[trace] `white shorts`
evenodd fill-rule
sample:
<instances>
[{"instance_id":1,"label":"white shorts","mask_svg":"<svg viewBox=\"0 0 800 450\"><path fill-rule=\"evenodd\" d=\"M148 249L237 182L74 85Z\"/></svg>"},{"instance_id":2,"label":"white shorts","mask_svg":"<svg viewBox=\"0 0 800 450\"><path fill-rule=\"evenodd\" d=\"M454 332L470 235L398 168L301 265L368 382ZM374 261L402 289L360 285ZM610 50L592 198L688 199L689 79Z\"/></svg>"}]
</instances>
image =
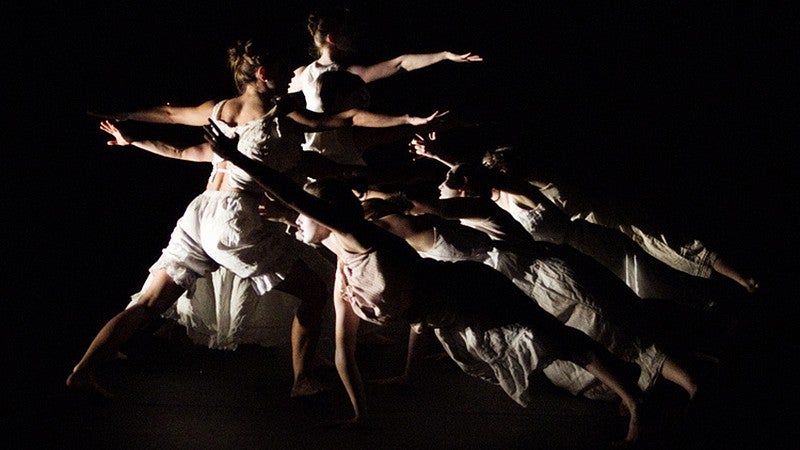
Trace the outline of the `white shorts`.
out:
<instances>
[{"instance_id":1,"label":"white shorts","mask_svg":"<svg viewBox=\"0 0 800 450\"><path fill-rule=\"evenodd\" d=\"M262 194L218 191L205 191L190 203L172 233L169 243L156 263L150 269L151 273L164 268L175 282L188 290L198 277L210 273L222 265L238 276L250 280L259 294L269 291L286 276L287 272L301 255L313 249L309 248L284 232L284 225L268 221L259 215L258 208Z\"/></svg>"}]
</instances>

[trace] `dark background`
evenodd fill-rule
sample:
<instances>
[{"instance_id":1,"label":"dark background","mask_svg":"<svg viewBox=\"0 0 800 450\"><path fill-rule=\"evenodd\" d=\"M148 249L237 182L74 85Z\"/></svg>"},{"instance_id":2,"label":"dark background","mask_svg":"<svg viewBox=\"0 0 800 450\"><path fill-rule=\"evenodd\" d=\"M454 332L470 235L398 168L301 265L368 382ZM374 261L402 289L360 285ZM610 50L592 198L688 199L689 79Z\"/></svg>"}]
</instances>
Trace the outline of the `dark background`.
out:
<instances>
[{"instance_id":1,"label":"dark background","mask_svg":"<svg viewBox=\"0 0 800 450\"><path fill-rule=\"evenodd\" d=\"M508 142L530 147L531 159L541 158L600 195L616 196L655 211L666 223L687 228L761 279L771 294L764 308L781 348L771 348L764 374L786 370L786 375L763 389L795 388L797 376L789 369L798 345L793 327L797 296L788 286L795 269L795 222L797 218L797 13L780 2L711 2L576 2L445 2L350 2L364 20L362 63L376 62L404 53L448 50L481 54L484 63L467 65L442 64L371 84L374 111L422 115L448 108L454 118L479 125L474 142ZM129 148L105 147L106 137L86 110L129 110L163 103L190 104L234 95L224 51L238 37L263 34L280 43L298 66L312 60L304 21L313 2L246 1L222 2L16 2L5 7L4 71L6 105L4 163L6 231L2 289L10 386L18 408L36 407L41 391L58 387L101 324L126 304L130 293L137 291L186 204L203 188L209 167L163 159ZM404 141L388 147L386 156L404 160ZM199 131L177 127L179 137L200 140Z\"/></svg>"}]
</instances>

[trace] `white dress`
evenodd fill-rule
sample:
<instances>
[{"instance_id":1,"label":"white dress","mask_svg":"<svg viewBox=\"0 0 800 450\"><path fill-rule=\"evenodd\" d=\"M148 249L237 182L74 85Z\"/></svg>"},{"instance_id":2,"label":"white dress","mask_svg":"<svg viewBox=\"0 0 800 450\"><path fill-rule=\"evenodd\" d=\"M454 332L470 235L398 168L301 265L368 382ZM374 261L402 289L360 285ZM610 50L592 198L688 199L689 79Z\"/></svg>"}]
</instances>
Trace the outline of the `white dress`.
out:
<instances>
[{"instance_id":1,"label":"white dress","mask_svg":"<svg viewBox=\"0 0 800 450\"><path fill-rule=\"evenodd\" d=\"M541 254L526 254L497 248L490 240L474 239L458 225L434 226L435 238L432 249L419 253L425 257L446 261L466 260L479 261L494 268L509 278L544 310L557 318L560 322L583 332L623 360L639 366L638 386L644 391L649 390L658 378L665 356L655 345L636 335L633 312L638 301L631 291L612 277L596 273L598 267L586 266L586 259L570 257L551 250L542 250ZM482 345L491 345L491 352L504 354L504 369L494 375L495 382L515 393L512 397L519 402L531 368L540 363L530 348L531 342L513 337L517 333L527 333L522 329L512 326L495 329L496 336L490 339L484 335L478 336L470 331L461 331L462 345L450 345L448 352L454 352L466 371L475 371L482 379L487 376L482 365L468 363L465 354L479 355ZM544 374L555 384L575 394L597 399L612 399L615 394L583 368L569 361L556 360L543 368ZM505 380L503 374L508 374L510 378ZM467 243L473 239L473 246Z\"/></svg>"},{"instance_id":2,"label":"white dress","mask_svg":"<svg viewBox=\"0 0 800 450\"><path fill-rule=\"evenodd\" d=\"M705 246L700 240L652 231L641 225L637 225L632 221L625 217L618 208L611 207L607 202L602 203L593 201L585 195L580 195L573 189L564 189L564 185L559 186L553 183L549 183L539 190L573 220L581 219L593 223L621 231L652 256L673 268L693 276L709 278L713 272L713 263L718 259L718 254Z\"/></svg>"},{"instance_id":3,"label":"white dress","mask_svg":"<svg viewBox=\"0 0 800 450\"><path fill-rule=\"evenodd\" d=\"M567 354L579 355L587 341L592 342L588 337L560 324L556 319L537 306L505 276L481 263L470 261L445 262L422 257L404 240L375 226L375 238L368 252L357 255L335 250L340 259L337 274L343 297L361 319L381 326L399 318L413 324L423 322L432 327L450 356L466 372L502 386L509 396L526 406L530 388L527 375L540 371L558 357Z\"/></svg>"},{"instance_id":4,"label":"white dress","mask_svg":"<svg viewBox=\"0 0 800 450\"><path fill-rule=\"evenodd\" d=\"M178 222L169 242L158 261L149 269L151 273L140 292L133 295L128 307L134 304L151 281L153 272L162 268L187 292L163 316L176 320L187 328L187 333L196 343L219 349L235 349L239 344L248 343L275 345L284 344L298 299L272 290L285 276L298 259L303 261L323 280L332 284L333 266L315 250L285 233L283 225L265 220L259 214L258 206L263 198L263 189L245 172L235 166L224 169L217 167L222 160L215 154L212 175L225 169L229 174L229 187L240 191L205 191L192 201ZM268 114L261 118L233 127L218 119L223 101L215 105L211 118L227 136L239 135L238 149L243 153L279 171L291 170L300 160L302 135L294 121Z\"/></svg>"},{"instance_id":5,"label":"white dress","mask_svg":"<svg viewBox=\"0 0 800 450\"><path fill-rule=\"evenodd\" d=\"M535 240L568 245L596 260L626 284L641 298L668 300L692 307L703 309L716 299L710 285L704 285L702 281L674 269L646 252L620 231L592 223L581 219L571 220L553 204L543 203L532 209L520 205L511 199L505 199L500 204L526 229Z\"/></svg>"}]
</instances>

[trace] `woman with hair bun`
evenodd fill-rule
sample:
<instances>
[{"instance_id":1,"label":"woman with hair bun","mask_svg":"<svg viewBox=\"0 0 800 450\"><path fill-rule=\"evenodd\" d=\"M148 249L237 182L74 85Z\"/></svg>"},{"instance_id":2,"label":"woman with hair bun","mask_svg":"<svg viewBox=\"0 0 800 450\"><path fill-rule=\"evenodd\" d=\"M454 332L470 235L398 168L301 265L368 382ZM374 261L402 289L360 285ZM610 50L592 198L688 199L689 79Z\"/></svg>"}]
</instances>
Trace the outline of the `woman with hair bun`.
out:
<instances>
[{"instance_id":1,"label":"woman with hair bun","mask_svg":"<svg viewBox=\"0 0 800 450\"><path fill-rule=\"evenodd\" d=\"M175 304L185 291L192 292L197 279L223 267L248 282L257 295L276 289L301 299L291 329L292 359L294 378L291 396L313 395L323 388L310 374L321 324L321 316L328 294L331 274L320 253L299 244L284 232L284 226L262 219L258 207L266 201L263 190L248 174L215 155L208 143L181 147L164 142L131 136L111 120L104 120L99 127L114 137L107 145L135 146L157 155L187 161L211 163L213 168L204 191L191 202L178 222L160 258L150 269L150 275L131 305L108 321L96 336L65 382L70 389L104 397L110 396L95 380L94 372L98 364L116 355L120 346ZM273 170L302 176L302 143L304 131L354 125L386 127L405 124L422 125L438 117L437 112L427 118L383 115L352 109L330 116L295 110L280 97L286 93L291 73L276 55L252 40L242 40L228 50L228 59L239 96L218 101L210 100L194 107L162 106L137 111L105 115L109 119L201 126L211 121L228 136L238 136L238 149Z\"/></svg>"}]
</instances>

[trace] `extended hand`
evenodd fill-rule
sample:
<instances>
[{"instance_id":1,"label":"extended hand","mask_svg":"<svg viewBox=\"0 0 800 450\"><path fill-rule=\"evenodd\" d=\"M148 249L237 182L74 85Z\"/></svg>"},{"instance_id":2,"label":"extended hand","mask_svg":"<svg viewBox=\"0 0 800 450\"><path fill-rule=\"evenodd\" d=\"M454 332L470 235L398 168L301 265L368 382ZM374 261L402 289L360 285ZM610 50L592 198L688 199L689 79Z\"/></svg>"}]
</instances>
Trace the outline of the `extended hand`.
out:
<instances>
[{"instance_id":1,"label":"extended hand","mask_svg":"<svg viewBox=\"0 0 800 450\"><path fill-rule=\"evenodd\" d=\"M105 120L100 123L100 129L112 135L116 139L107 141L107 145L112 146L126 146L131 144L132 140L129 136L125 135L122 131L109 120Z\"/></svg>"},{"instance_id":2,"label":"extended hand","mask_svg":"<svg viewBox=\"0 0 800 450\"><path fill-rule=\"evenodd\" d=\"M426 138L419 134L416 134L409 144L409 147L411 147L410 152L416 154L418 158L421 157L433 158L435 153L431 151L433 141L437 140L436 139L436 132L430 132Z\"/></svg>"},{"instance_id":3,"label":"extended hand","mask_svg":"<svg viewBox=\"0 0 800 450\"><path fill-rule=\"evenodd\" d=\"M481 56L472 54L471 52L463 54L458 55L451 52L447 52L447 59L454 62L479 62L484 60Z\"/></svg>"},{"instance_id":4,"label":"extended hand","mask_svg":"<svg viewBox=\"0 0 800 450\"><path fill-rule=\"evenodd\" d=\"M415 126L425 125L446 115L450 112L446 111L440 113L439 111L435 111L432 115L423 118L419 117L410 117L408 121L409 124Z\"/></svg>"},{"instance_id":5,"label":"extended hand","mask_svg":"<svg viewBox=\"0 0 800 450\"><path fill-rule=\"evenodd\" d=\"M205 139L212 147L214 152L223 158L232 161L239 157L244 157L237 149L238 137L230 138L223 134L216 124L209 119L209 124L204 126L203 125Z\"/></svg>"}]
</instances>

